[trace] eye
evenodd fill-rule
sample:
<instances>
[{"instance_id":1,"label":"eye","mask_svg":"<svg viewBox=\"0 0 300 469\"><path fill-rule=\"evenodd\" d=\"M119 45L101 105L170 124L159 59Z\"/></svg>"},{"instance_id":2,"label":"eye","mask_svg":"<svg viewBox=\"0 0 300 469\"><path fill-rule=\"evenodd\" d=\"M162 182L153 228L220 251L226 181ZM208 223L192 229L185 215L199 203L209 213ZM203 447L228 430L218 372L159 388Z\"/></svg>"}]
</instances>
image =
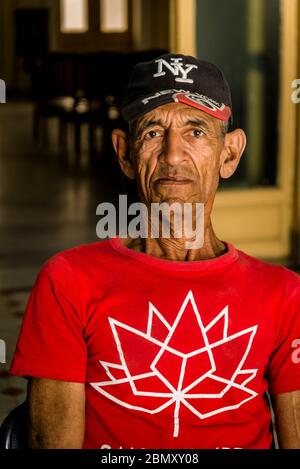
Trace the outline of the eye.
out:
<instances>
[{"instance_id":1,"label":"eye","mask_svg":"<svg viewBox=\"0 0 300 469\"><path fill-rule=\"evenodd\" d=\"M151 130L149 131L145 134L145 138L149 140L153 139L160 136L160 135L159 131L155 130Z\"/></svg>"},{"instance_id":2,"label":"eye","mask_svg":"<svg viewBox=\"0 0 300 469\"><path fill-rule=\"evenodd\" d=\"M202 130L200 129L196 129L198 128L192 130L192 135L197 138L201 137L204 134Z\"/></svg>"}]
</instances>

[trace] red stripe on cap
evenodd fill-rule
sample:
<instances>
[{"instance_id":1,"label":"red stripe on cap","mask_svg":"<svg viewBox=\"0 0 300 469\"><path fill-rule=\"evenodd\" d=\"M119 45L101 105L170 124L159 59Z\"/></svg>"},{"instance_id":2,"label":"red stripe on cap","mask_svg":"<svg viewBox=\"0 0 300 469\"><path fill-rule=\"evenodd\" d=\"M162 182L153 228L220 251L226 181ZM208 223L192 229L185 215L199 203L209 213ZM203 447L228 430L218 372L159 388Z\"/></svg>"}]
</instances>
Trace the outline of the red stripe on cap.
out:
<instances>
[{"instance_id":1,"label":"red stripe on cap","mask_svg":"<svg viewBox=\"0 0 300 469\"><path fill-rule=\"evenodd\" d=\"M212 103L213 108L209 107L203 103L189 97L184 93L175 93L173 96L174 101L186 104L192 107L196 108L221 120L226 121L230 119L231 113L231 109L227 106L223 104L218 108Z\"/></svg>"}]
</instances>

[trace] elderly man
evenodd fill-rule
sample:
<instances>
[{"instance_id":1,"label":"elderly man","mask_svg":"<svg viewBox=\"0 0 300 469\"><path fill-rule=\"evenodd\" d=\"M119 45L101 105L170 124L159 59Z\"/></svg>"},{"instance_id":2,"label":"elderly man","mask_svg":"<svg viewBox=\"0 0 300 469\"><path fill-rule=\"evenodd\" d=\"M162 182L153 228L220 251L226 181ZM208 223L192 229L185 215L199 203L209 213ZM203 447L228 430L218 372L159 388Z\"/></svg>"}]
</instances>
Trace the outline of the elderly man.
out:
<instances>
[{"instance_id":1,"label":"elderly man","mask_svg":"<svg viewBox=\"0 0 300 469\"><path fill-rule=\"evenodd\" d=\"M246 144L246 137L241 129L227 130L232 121L232 105L229 87L222 72L212 64L179 54L167 54L151 62L138 64L134 69L123 106L123 116L129 123L129 135L116 129L111 137L121 167L126 176L137 181L141 201L148 207L155 203L204 204L202 246L190 248L184 232L177 238L172 231L169 237L118 237L68 250L56 255L43 266L30 297L11 370L14 374L29 377L28 397L30 413L30 446L35 448L271 448L273 444L270 407L266 395L270 395L274 406L278 438L281 448L300 448L300 366L296 348L300 337L300 281L297 275L283 267L263 262L247 255L216 236L211 223L211 212L220 177L229 178L236 169Z\"/></svg>"}]
</instances>

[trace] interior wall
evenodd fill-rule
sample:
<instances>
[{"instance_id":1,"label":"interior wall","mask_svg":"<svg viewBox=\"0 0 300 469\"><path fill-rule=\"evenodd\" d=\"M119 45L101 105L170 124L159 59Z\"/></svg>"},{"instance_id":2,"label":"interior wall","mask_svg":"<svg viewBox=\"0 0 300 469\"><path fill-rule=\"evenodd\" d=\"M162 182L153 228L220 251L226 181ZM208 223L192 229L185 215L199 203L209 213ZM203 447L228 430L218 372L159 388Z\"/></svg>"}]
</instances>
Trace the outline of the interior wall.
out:
<instances>
[{"instance_id":1,"label":"interior wall","mask_svg":"<svg viewBox=\"0 0 300 469\"><path fill-rule=\"evenodd\" d=\"M170 11L169 13L170 4L169 0L133 0L132 7L132 21L133 49L138 50L154 48L160 48L169 49L169 21Z\"/></svg>"},{"instance_id":2,"label":"interior wall","mask_svg":"<svg viewBox=\"0 0 300 469\"><path fill-rule=\"evenodd\" d=\"M56 36L56 45L55 49L59 51L73 52L93 52L101 50L115 51L116 50L125 52L131 50L131 0L128 0L129 14L129 26L128 31L117 34L104 33L100 31L100 4L99 0L88 0L89 29L84 33L75 34L71 33L61 33L59 26L60 20L60 0L55 0L55 15L57 19Z\"/></svg>"},{"instance_id":3,"label":"interior wall","mask_svg":"<svg viewBox=\"0 0 300 469\"><path fill-rule=\"evenodd\" d=\"M3 2L0 2L0 78L4 79L4 9Z\"/></svg>"},{"instance_id":4,"label":"interior wall","mask_svg":"<svg viewBox=\"0 0 300 469\"><path fill-rule=\"evenodd\" d=\"M296 163L295 172L294 191L293 217L292 238L291 240L292 246L292 252L293 262L300 266L300 102L294 105L297 106L297 122L296 143L297 147L296 154ZM300 79L300 17L298 14L298 73L296 78Z\"/></svg>"},{"instance_id":5,"label":"interior wall","mask_svg":"<svg viewBox=\"0 0 300 469\"><path fill-rule=\"evenodd\" d=\"M14 14L17 9L49 9L49 45L50 49L54 50L56 45L56 16L55 18L56 4L57 0L6 0L0 2L0 21L2 22L0 30L0 36L1 40L0 49L1 56L0 61L1 78L5 80L8 90L14 89L16 85L15 68L16 61L15 48L15 23Z\"/></svg>"},{"instance_id":6,"label":"interior wall","mask_svg":"<svg viewBox=\"0 0 300 469\"><path fill-rule=\"evenodd\" d=\"M50 51L78 50L83 51L100 50L103 45L100 40L99 32L95 28L95 19L92 14L90 18L93 31L89 34L67 35L61 35L59 27L60 5L59 0L0 0L0 41L0 77L6 81L7 89L15 89L17 80L16 75L15 34L14 13L16 9L37 8L44 8L49 10L49 47ZM170 0L131 0L131 10L130 14L131 28L131 35L127 44L123 41L116 43L113 37L108 38L108 50L140 50L154 48L169 48L169 6ZM97 11L98 5L98 0L89 0L94 9L93 11Z\"/></svg>"},{"instance_id":7,"label":"interior wall","mask_svg":"<svg viewBox=\"0 0 300 469\"><path fill-rule=\"evenodd\" d=\"M13 84L13 67L14 59L13 61L14 51L13 45L14 43L14 33L12 25L13 23L13 0L8 0L5 2L1 2L2 14L2 37L3 43L2 50L3 54L1 58L3 74L2 78L5 80L8 93Z\"/></svg>"}]
</instances>

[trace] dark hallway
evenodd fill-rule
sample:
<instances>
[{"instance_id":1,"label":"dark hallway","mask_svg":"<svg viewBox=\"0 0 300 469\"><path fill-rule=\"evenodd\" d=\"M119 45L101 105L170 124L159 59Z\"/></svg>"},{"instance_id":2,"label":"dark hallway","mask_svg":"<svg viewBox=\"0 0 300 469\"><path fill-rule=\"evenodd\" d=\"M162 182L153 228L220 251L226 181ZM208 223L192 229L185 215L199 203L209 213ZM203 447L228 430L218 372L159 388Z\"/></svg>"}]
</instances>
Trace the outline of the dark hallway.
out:
<instances>
[{"instance_id":1,"label":"dark hallway","mask_svg":"<svg viewBox=\"0 0 300 469\"><path fill-rule=\"evenodd\" d=\"M48 119L48 144L43 143L37 144L33 142L32 131L32 103L16 101L1 106L0 121L0 287L1 335L6 338L7 356L11 357L13 352L30 289L43 262L58 251L80 244L98 241L96 234L96 207L100 202L113 200L119 192L126 189L111 153L105 162L101 161L96 165L90 165L87 141L87 130L83 125L82 132L82 153L80 162L74 158L72 131L68 134L69 152L62 152L57 137L57 119ZM0 392L0 422L7 413L7 409L12 408L24 400L26 381L8 374L9 361L1 368Z\"/></svg>"},{"instance_id":2,"label":"dark hallway","mask_svg":"<svg viewBox=\"0 0 300 469\"><path fill-rule=\"evenodd\" d=\"M57 130L55 118L48 121L48 145L32 143L32 104L25 102L14 102L1 107L0 122L0 175L1 179L0 198L0 231L1 235L0 268L0 282L2 290L30 287L38 269L42 262L54 253L65 248L78 244L96 241L96 216L95 211L98 203L111 200L114 192L118 193L118 168L108 163L90 167L88 151L84 146L85 128L82 129L83 149L80 163L72 160L72 141L68 155L62 154L56 136Z\"/></svg>"}]
</instances>

